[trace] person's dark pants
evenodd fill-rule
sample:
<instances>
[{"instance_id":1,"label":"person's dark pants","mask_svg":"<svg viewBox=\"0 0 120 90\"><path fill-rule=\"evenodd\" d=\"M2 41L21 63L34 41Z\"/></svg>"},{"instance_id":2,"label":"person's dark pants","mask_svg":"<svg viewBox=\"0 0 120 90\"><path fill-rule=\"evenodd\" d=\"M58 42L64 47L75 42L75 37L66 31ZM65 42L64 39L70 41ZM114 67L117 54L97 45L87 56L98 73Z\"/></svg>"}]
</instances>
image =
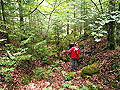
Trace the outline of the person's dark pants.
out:
<instances>
[{"instance_id":1,"label":"person's dark pants","mask_svg":"<svg viewBox=\"0 0 120 90\"><path fill-rule=\"evenodd\" d=\"M71 70L76 70L77 68L77 60L79 59L75 59L71 58L72 61Z\"/></svg>"}]
</instances>

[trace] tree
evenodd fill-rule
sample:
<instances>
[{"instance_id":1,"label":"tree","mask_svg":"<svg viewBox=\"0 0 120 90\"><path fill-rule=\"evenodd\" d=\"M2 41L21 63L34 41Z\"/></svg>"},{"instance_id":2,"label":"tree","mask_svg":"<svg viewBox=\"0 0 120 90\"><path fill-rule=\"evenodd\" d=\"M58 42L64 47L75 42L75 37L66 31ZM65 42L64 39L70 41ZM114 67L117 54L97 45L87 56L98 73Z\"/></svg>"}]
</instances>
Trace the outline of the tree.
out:
<instances>
[{"instance_id":1,"label":"tree","mask_svg":"<svg viewBox=\"0 0 120 90\"><path fill-rule=\"evenodd\" d=\"M3 0L1 0L2 13L2 18L4 23L3 27L0 27L6 30L7 31L6 27L5 23L6 24L5 14L4 9L4 4ZM11 42L9 41L8 32L7 32L5 33L4 34L7 40L7 43Z\"/></svg>"},{"instance_id":2,"label":"tree","mask_svg":"<svg viewBox=\"0 0 120 90\"><path fill-rule=\"evenodd\" d=\"M116 34L116 41L117 45L120 45L120 21L118 24L117 22ZM119 5L118 11L120 11L120 1L118 5Z\"/></svg>"},{"instance_id":3,"label":"tree","mask_svg":"<svg viewBox=\"0 0 120 90\"><path fill-rule=\"evenodd\" d=\"M116 30L115 21L111 18L110 17L111 20L108 25L108 31L107 29L108 35L107 39L108 39L107 47L112 50L116 49L116 44L117 46L116 41L115 37L116 39L115 34L115 28ZM112 17L113 15L111 12L115 11L115 0L109 0L109 13Z\"/></svg>"}]
</instances>

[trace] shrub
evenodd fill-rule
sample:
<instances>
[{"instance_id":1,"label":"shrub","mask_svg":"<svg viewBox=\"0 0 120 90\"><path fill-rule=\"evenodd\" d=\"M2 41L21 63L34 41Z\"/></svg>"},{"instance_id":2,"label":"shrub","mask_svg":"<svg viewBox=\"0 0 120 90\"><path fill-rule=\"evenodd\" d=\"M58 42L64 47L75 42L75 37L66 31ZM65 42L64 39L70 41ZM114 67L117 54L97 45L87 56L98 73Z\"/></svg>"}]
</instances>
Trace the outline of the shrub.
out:
<instances>
[{"instance_id":1,"label":"shrub","mask_svg":"<svg viewBox=\"0 0 120 90\"><path fill-rule=\"evenodd\" d=\"M40 79L47 79L48 77L47 70L41 67L36 67L33 71L34 75L32 76L34 77L36 81Z\"/></svg>"},{"instance_id":2,"label":"shrub","mask_svg":"<svg viewBox=\"0 0 120 90\"><path fill-rule=\"evenodd\" d=\"M68 81L74 78L75 77L75 73L74 72L70 72L66 73L65 71L62 71L62 73L65 78L65 80L69 80Z\"/></svg>"}]
</instances>

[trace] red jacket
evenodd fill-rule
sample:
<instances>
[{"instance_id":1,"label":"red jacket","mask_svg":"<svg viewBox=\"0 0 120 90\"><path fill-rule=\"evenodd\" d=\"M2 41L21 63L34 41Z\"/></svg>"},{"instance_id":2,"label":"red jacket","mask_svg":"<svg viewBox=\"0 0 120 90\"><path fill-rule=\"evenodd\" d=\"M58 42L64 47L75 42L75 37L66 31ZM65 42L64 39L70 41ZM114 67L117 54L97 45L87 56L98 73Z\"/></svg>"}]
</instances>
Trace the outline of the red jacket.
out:
<instances>
[{"instance_id":1,"label":"red jacket","mask_svg":"<svg viewBox=\"0 0 120 90\"><path fill-rule=\"evenodd\" d=\"M69 50L65 51L65 53L71 53L71 58L75 59L79 59L80 58L79 55L81 52L79 48L75 46L73 47ZM76 55L75 48L77 52L77 53Z\"/></svg>"}]
</instances>

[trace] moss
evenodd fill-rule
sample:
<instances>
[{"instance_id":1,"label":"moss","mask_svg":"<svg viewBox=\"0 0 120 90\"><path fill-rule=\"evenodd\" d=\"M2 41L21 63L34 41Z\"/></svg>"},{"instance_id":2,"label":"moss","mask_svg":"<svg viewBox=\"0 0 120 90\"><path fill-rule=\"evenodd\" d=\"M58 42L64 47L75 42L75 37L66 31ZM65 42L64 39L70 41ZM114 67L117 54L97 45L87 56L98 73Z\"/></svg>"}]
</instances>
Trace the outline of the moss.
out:
<instances>
[{"instance_id":1,"label":"moss","mask_svg":"<svg viewBox=\"0 0 120 90\"><path fill-rule=\"evenodd\" d=\"M89 75L92 76L93 74L98 73L99 69L98 71L98 64L96 63L93 64L82 68L81 73L81 77L86 78L88 74Z\"/></svg>"}]
</instances>

